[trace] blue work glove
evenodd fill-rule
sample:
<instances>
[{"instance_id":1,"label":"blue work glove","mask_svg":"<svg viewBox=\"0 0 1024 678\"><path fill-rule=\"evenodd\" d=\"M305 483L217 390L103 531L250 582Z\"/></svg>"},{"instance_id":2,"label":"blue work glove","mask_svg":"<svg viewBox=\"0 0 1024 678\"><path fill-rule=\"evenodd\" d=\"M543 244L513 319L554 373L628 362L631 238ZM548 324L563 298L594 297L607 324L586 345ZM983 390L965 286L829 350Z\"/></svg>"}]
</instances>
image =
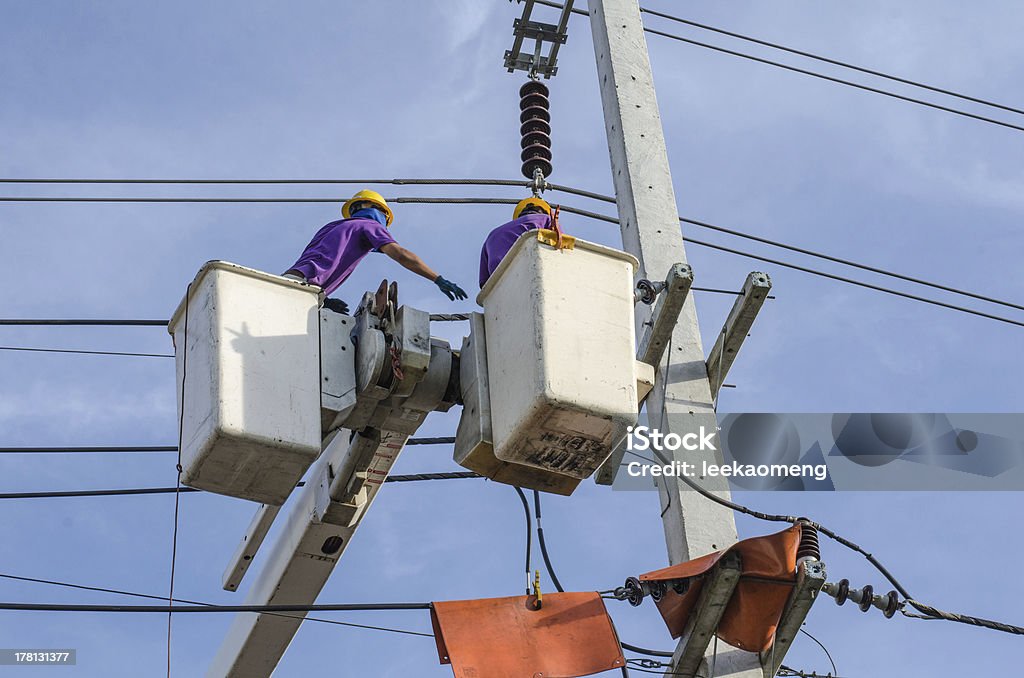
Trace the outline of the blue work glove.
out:
<instances>
[{"instance_id":1,"label":"blue work glove","mask_svg":"<svg viewBox=\"0 0 1024 678\"><path fill-rule=\"evenodd\" d=\"M434 281L442 293L446 295L449 299L453 301L457 299L462 300L467 298L467 293L455 283L445 279L444 277L439 275Z\"/></svg>"}]
</instances>

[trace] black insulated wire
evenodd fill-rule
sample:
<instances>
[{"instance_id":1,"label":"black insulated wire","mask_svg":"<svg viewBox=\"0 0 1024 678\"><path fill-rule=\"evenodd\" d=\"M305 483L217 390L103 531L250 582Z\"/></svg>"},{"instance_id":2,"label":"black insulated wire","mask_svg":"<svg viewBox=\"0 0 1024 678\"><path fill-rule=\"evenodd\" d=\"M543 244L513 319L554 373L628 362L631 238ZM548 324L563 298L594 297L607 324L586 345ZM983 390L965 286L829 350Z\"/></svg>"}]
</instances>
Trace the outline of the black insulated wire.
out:
<instances>
[{"instance_id":1,"label":"black insulated wire","mask_svg":"<svg viewBox=\"0 0 1024 678\"><path fill-rule=\"evenodd\" d=\"M681 217L680 221L719 232L877 274L1018 310L1024 310L1024 305L930 281L758 236L702 221ZM805 273L944 308L1018 326L1024 326L1023 322L861 281L684 236L684 242L780 266ZM165 326L166 320L122 320L0 319L0 325L146 325ZM417 204L516 204L518 200L505 198L415 197L388 198L390 202ZM186 202L193 200L204 202L292 202L292 199L218 198L175 198L174 202ZM561 209L566 212L609 223L618 224L617 218L562 204ZM172 199L152 198L89 198L84 200L98 202L165 202ZM552 190L563 190L579 195L614 203L611 197L561 186L549 185ZM9 197L0 201L79 201L79 198L21 198ZM433 314L430 320L468 320L467 314ZM337 198L295 199L305 202L335 203Z\"/></svg>"},{"instance_id":2,"label":"black insulated wire","mask_svg":"<svg viewBox=\"0 0 1024 678\"><path fill-rule=\"evenodd\" d=\"M537 490L533 490L534 503L538 541L546 570L553 584L558 592L565 592L555 573L550 560L543 531L541 519L541 503L540 494Z\"/></svg>"},{"instance_id":3,"label":"black insulated wire","mask_svg":"<svg viewBox=\"0 0 1024 678\"><path fill-rule=\"evenodd\" d=\"M59 581L0 573L0 578L60 587L91 591L131 597L164 601L166 597L123 590L77 584ZM427 637L434 637L433 634L424 633L410 630L340 621L316 617L305 616L301 617L280 613L266 613L275 616L279 616L302 620L363 629L389 632L407 635ZM210 606L210 603L174 598L173 602L194 605Z\"/></svg>"},{"instance_id":4,"label":"black insulated wire","mask_svg":"<svg viewBox=\"0 0 1024 678\"><path fill-rule=\"evenodd\" d=\"M1006 105L906 78L806 51L751 36L667 14L647 8L641 8L641 12L681 24L716 33L832 65L848 69L941 94L1010 112L1024 115L1024 109Z\"/></svg>"},{"instance_id":5,"label":"black insulated wire","mask_svg":"<svg viewBox=\"0 0 1024 678\"><path fill-rule=\"evenodd\" d=\"M96 605L50 604L0 602L0 610L18 611L65 612L109 613L155 613L159 614L178 613L226 613L249 612L265 613L278 612L325 612L431 610L431 603L383 603L296 605Z\"/></svg>"},{"instance_id":6,"label":"black insulated wire","mask_svg":"<svg viewBox=\"0 0 1024 678\"><path fill-rule=\"evenodd\" d=\"M184 486L179 489L174 487L132 488L89 490L0 493L0 500L5 500L53 498L69 498L115 496L128 496L203 492L203 490ZM445 472L390 475L384 479L384 483L402 483L428 481L467 479L480 479L484 477L474 472ZM300 481L295 487L302 487L306 484Z\"/></svg>"},{"instance_id":7,"label":"black insulated wire","mask_svg":"<svg viewBox=\"0 0 1024 678\"><path fill-rule=\"evenodd\" d=\"M35 446L15 447L0 447L0 454L52 454L75 453L156 453L177 452L178 446L51 446L43 447ZM455 441L454 437L421 437L408 439L405 446L419 446L428 445L451 444Z\"/></svg>"},{"instance_id":8,"label":"black insulated wire","mask_svg":"<svg viewBox=\"0 0 1024 678\"><path fill-rule=\"evenodd\" d=\"M30 347L0 346L0 351L29 352L66 354L110 356L139 357L174 358L174 354L158 354L129 352L107 351L100 351L77 349L65 349Z\"/></svg>"},{"instance_id":9,"label":"black insulated wire","mask_svg":"<svg viewBox=\"0 0 1024 678\"><path fill-rule=\"evenodd\" d=\"M526 595L532 594L531 584L532 580L531 552L533 535L532 524L529 506L526 496L522 489L517 486L513 486L521 501L524 511L526 523L525 571L526 575Z\"/></svg>"},{"instance_id":10,"label":"black insulated wire","mask_svg":"<svg viewBox=\"0 0 1024 678\"><path fill-rule=\"evenodd\" d=\"M1019 125L943 105L870 86L738 51L688 38L645 26L643 30L649 33L699 47L730 55L834 83L930 108L950 113L971 119L1024 132L1024 126ZM945 91L912 81L905 83L953 96L1021 114L1021 110L949 91ZM560 3L552 2L548 0L536 0L541 4L554 7L561 7ZM676 18L641 8L639 11L667 18ZM589 16L589 12L574 9L573 13ZM901 80L893 76L883 75L879 72L873 74L896 80ZM868 71L859 67L854 70ZM808 53L802 55L814 58ZM846 66L842 61L836 64ZM772 43L762 43L775 47ZM795 51L787 47L786 51ZM741 37L737 34L732 37Z\"/></svg>"}]
</instances>

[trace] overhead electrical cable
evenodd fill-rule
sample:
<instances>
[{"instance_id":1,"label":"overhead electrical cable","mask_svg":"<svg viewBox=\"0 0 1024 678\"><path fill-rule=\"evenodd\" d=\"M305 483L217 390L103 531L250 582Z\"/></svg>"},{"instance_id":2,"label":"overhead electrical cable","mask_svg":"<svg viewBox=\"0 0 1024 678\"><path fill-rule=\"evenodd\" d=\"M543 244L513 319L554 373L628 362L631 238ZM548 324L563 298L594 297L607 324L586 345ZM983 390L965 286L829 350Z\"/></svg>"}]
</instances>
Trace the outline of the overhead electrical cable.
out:
<instances>
[{"instance_id":1,"label":"overhead electrical cable","mask_svg":"<svg viewBox=\"0 0 1024 678\"><path fill-rule=\"evenodd\" d=\"M703 30L717 33L738 39L832 65L837 66L948 96L1018 114L1024 115L1024 109L1011 106L969 95L953 90L936 86L832 58L747 35L646 8L641 8L641 12L671 21Z\"/></svg>"},{"instance_id":2,"label":"overhead electrical cable","mask_svg":"<svg viewBox=\"0 0 1024 678\"><path fill-rule=\"evenodd\" d=\"M733 236L880 275L958 295L1023 311L1024 305L862 263L696 219L680 217L681 222ZM684 241L695 245L756 259L796 270L938 306L1012 324L1021 323L998 316L926 298L788 263L684 236ZM43 319L0 319L0 325L116 325L123 324L165 326L168 322L159 320L137 320L127 321L88 319L75 320ZM518 200L509 198L455 197L395 197L386 199L396 203L427 204L516 204ZM609 223L618 224L618 218L562 204L561 209L566 212ZM219 198L180 198L172 201L186 202L191 200L241 202L253 201L288 202L293 199ZM562 186L551 186L556 190L563 190L612 204L616 201L609 196ZM90 201L107 201L164 202L172 199L160 198L89 198ZM467 320L467 314L433 314L431 320ZM336 198L304 198L303 201L334 203ZM724 292L711 288L704 288L697 291L712 292ZM58 201L80 200L76 198L51 198ZM11 197L0 200L29 200L25 198Z\"/></svg>"},{"instance_id":3,"label":"overhead electrical cable","mask_svg":"<svg viewBox=\"0 0 1024 678\"><path fill-rule=\"evenodd\" d=\"M66 582L0 573L0 578L54 586L99 592L132 597L165 601L167 597L109 588L83 585ZM300 617L282 613L266 613L275 616L300 619L308 621L357 628L433 638L433 634L425 633L403 629L354 623L309 616ZM210 603L174 598L172 602L194 605L210 606Z\"/></svg>"},{"instance_id":4,"label":"overhead electrical cable","mask_svg":"<svg viewBox=\"0 0 1024 678\"><path fill-rule=\"evenodd\" d=\"M67 354L86 355L140 357L174 358L174 354L161 354L107 351L100 351L77 349L67 349L5 346L0 346L0 351L14 351Z\"/></svg>"},{"instance_id":5,"label":"overhead electrical cable","mask_svg":"<svg viewBox=\"0 0 1024 678\"><path fill-rule=\"evenodd\" d=\"M771 514L757 511L712 493L684 474L679 474L678 479L707 499L732 510L762 520L772 522L783 522L791 524L807 523L832 540L864 556L868 561L894 588L904 599L899 610L906 616L934 620L939 619L966 624L1017 635L1024 635L1024 627L967 615L947 612L920 602L913 598L907 590L874 555L855 543L819 523L807 519L789 515ZM657 450L652 448L651 452L664 464L671 463ZM906 611L906 604L917 609L922 615L915 615Z\"/></svg>"},{"instance_id":6,"label":"overhead electrical cable","mask_svg":"<svg viewBox=\"0 0 1024 678\"><path fill-rule=\"evenodd\" d=\"M154 453L177 452L178 448L175 444L170 446L82 446L74 447L70 446L28 447L0 447L0 454L52 454L75 453ZM452 444L456 441L454 437L421 437L419 438L410 438L404 445L409 446Z\"/></svg>"},{"instance_id":7,"label":"overhead electrical cable","mask_svg":"<svg viewBox=\"0 0 1024 678\"><path fill-rule=\"evenodd\" d=\"M0 500L36 499L47 498L70 498L93 497L126 496L204 492L204 490L184 486L179 489L174 487L129 488L111 489L0 493ZM485 478L475 472L465 471L463 472L444 472L390 475L382 482L389 483L401 483L446 480L471 479ZM295 487L301 487L305 484L301 482Z\"/></svg>"},{"instance_id":8,"label":"overhead electrical cable","mask_svg":"<svg viewBox=\"0 0 1024 678\"><path fill-rule=\"evenodd\" d=\"M776 61L731 49L703 42L675 34L655 29L645 25L643 30L649 33L699 47L734 56L842 85L968 118L1024 132L1023 126L897 93ZM941 93L1018 113L1019 109L947 91ZM641 12L672 19L677 18L641 8ZM941 91L936 88L911 81L905 83L937 91ZM561 8L561 4L544 0L536 0L542 4ZM589 16L589 12L573 8L573 13ZM900 80L894 76L883 76L891 79ZM786 51L796 52L796 50L788 49ZM845 65L838 61L836 65ZM738 33L731 37L739 37ZM868 69L856 68L864 71Z\"/></svg>"},{"instance_id":9,"label":"overhead electrical cable","mask_svg":"<svg viewBox=\"0 0 1024 678\"><path fill-rule=\"evenodd\" d=\"M277 605L89 605L0 602L0 610L18 611L115 613L155 613L159 614L178 613L226 613L249 612L263 613L280 612L319 612L366 611L431 610L431 603L369 603L347 604Z\"/></svg>"},{"instance_id":10,"label":"overhead electrical cable","mask_svg":"<svg viewBox=\"0 0 1024 678\"><path fill-rule=\"evenodd\" d=\"M831 665L832 669L832 675L838 675L838 671L835 663L829 651L825 645L813 635L801 627L800 632L807 636L819 646L823 650Z\"/></svg>"},{"instance_id":11,"label":"overhead electrical cable","mask_svg":"<svg viewBox=\"0 0 1024 678\"><path fill-rule=\"evenodd\" d=\"M526 525L525 560L526 586L526 594L530 595L532 591L531 585L533 580L532 573L531 557L532 541L532 527L529 507L526 496L521 488L517 486L512 486L516 491L524 509Z\"/></svg>"}]
</instances>

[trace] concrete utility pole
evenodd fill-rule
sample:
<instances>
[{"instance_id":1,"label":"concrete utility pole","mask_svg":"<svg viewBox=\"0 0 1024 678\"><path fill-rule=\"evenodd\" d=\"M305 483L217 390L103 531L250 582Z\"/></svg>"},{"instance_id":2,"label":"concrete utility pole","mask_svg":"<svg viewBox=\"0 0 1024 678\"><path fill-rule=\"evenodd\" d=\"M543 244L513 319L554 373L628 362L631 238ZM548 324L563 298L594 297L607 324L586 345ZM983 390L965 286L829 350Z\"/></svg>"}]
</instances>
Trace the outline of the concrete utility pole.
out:
<instances>
[{"instance_id":1,"label":"concrete utility pole","mask_svg":"<svg viewBox=\"0 0 1024 678\"><path fill-rule=\"evenodd\" d=\"M590 19L624 249L640 259L642 277L662 281L673 264L687 262L638 0L589 0ZM697 429L699 425L715 425L713 401L693 298L688 296L647 404L650 425L662 431ZM738 540L732 512L708 501L675 479L665 478L660 487L662 517L670 561L673 565L728 546ZM743 653L719 642L715 675L736 678L762 678L762 671L757 654ZM651 314L651 306L637 305L637 328L647 328ZM687 637L682 638L669 672L675 672ZM729 496L725 482L712 488L723 496ZM686 461L694 462L698 453L687 453Z\"/></svg>"}]
</instances>

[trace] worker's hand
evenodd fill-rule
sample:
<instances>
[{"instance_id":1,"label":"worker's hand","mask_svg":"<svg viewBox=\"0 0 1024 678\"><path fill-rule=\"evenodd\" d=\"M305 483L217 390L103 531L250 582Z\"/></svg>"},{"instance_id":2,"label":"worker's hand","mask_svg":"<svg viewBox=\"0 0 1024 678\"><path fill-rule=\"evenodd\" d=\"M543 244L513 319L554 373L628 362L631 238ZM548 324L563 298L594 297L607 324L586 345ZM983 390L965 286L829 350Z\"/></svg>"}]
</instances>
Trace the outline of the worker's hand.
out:
<instances>
[{"instance_id":1,"label":"worker's hand","mask_svg":"<svg viewBox=\"0 0 1024 678\"><path fill-rule=\"evenodd\" d=\"M326 298L323 303L323 307L340 314L348 315L349 309L347 303L341 300L333 298Z\"/></svg>"},{"instance_id":2,"label":"worker's hand","mask_svg":"<svg viewBox=\"0 0 1024 678\"><path fill-rule=\"evenodd\" d=\"M464 290L455 283L447 280L443 277L439 275L433 282L439 287L440 291L453 301L457 299L462 300L467 298L468 296Z\"/></svg>"}]
</instances>

